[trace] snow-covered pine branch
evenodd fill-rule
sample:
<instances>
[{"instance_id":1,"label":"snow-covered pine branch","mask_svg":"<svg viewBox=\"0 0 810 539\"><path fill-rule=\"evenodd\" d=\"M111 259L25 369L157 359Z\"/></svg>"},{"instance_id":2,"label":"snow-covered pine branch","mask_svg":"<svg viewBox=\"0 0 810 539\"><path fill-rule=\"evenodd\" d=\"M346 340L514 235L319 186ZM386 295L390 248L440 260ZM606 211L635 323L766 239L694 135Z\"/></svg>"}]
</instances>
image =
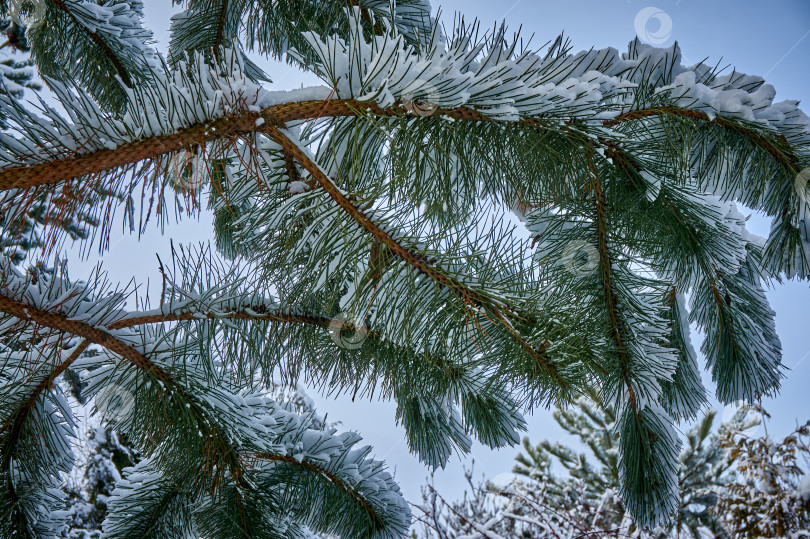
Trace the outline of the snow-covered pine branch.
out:
<instances>
[{"instance_id":1,"label":"snow-covered pine branch","mask_svg":"<svg viewBox=\"0 0 810 539\"><path fill-rule=\"evenodd\" d=\"M96 6L82 0L42 0L53 20L27 32L40 41L34 55L65 115L44 103L25 105L0 94L8 129L0 135L0 210L15 223L31 223L33 202L60 207L56 222L76 227L96 219L107 232L115 209L121 205L132 229L137 205L143 220L166 217L172 192L187 200L192 212L208 197L218 249L235 267L220 266L216 253L182 258L158 306L128 313L122 306L128 296L98 279L79 285L39 270L36 283L4 262L4 347L23 334L37 347L54 346L32 327L81 339L103 351L94 357L53 359L91 368L94 392L113 382L126 389L143 412L124 423L163 475L149 476L143 491L149 507L151 479L178 484L194 498L218 488L224 501L197 523L206 535L246 533L250 518L225 519L230 507L253 511L271 502L252 492L245 450L256 458L256 481L272 481L277 468L289 469L303 488L289 499L289 513L310 527L328 524L299 504L309 496L345 501L346 512L331 514L341 532L398 535L408 523L395 487L362 455L369 476L348 474L338 464L354 442L345 440L325 462L284 445L277 409L256 388L281 366L291 382L307 377L326 390L372 395L378 383L383 397L394 398L411 447L430 465L443 465L454 450L467 450L473 435L493 447L514 442L523 423L520 412L592 391L616 409L618 492L638 522L652 527L676 509L678 439L673 422L696 414L704 399L685 321L696 321L707 334L703 347L721 400L755 399L778 390L782 370L779 343L762 285L779 275L806 278L810 262L807 194L797 180L810 163L809 119L792 101L774 102L775 90L758 77L682 64L679 48L658 49L633 41L623 55L613 48L573 53L563 37L539 51L524 48L501 27L480 34L477 22L443 34L422 1L354 1L344 8L314 0L302 3L191 2L174 23L169 63L147 50L139 4ZM278 93L260 85L248 54L254 49L292 61L324 79L323 87ZM770 237L761 240L746 232L738 203L775 219ZM70 27L77 42L70 51L47 48L48 40ZM333 322L363 342L336 343ZM76 71L75 55L89 54L92 69ZM49 72L47 62L73 62L67 70ZM522 225L504 224L506 212L516 213Z\"/></svg>"},{"instance_id":2,"label":"snow-covered pine branch","mask_svg":"<svg viewBox=\"0 0 810 539\"><path fill-rule=\"evenodd\" d=\"M312 386L398 401L397 419L403 423L414 451L433 467L445 465L452 452L445 448L437 452L435 444L423 442L444 439L469 452L470 434L492 448L518 442L517 431L526 428L523 419L509 395L494 378L492 367L483 359L461 355L434 342L421 343L392 332L379 331L387 325L373 317L369 319L357 347L342 347L336 340L334 313L328 310L304 310L255 286L256 265L219 264L206 248L194 250L180 249L171 263L177 274L167 270L161 304L158 309L128 313L108 325L112 329L177 322L166 330L174 342L181 343L178 360L187 348L199 349L207 363L237 384L244 384L259 379L269 386L276 371L293 380L302 375ZM436 419L453 416L453 423ZM318 361L309 359L317 351Z\"/></svg>"},{"instance_id":3,"label":"snow-covered pine branch","mask_svg":"<svg viewBox=\"0 0 810 539\"><path fill-rule=\"evenodd\" d=\"M140 0L107 2L102 4L86 0L44 0L31 3L26 38L31 48L31 54L47 85L54 79L71 79L106 109L123 110L127 102L127 90L148 82L151 71L160 68L160 58L151 46L152 32L143 26L143 4ZM60 43L57 48L52 43Z\"/></svg>"},{"instance_id":4,"label":"snow-covered pine branch","mask_svg":"<svg viewBox=\"0 0 810 539\"><path fill-rule=\"evenodd\" d=\"M93 285L69 282L61 273L24 275L6 261L0 288L0 303L7 314L2 321L3 342L23 347L27 336L30 352L12 352L10 359L19 357L19 367L6 361L2 373L10 377L6 384L20 398L4 401L4 472L13 491L4 498L14 512L27 511L26 518L35 516L27 507L46 495L57 496L48 486L70 469L71 454L67 437L73 433L56 424L48 430L62 441L61 448L51 443L39 450L47 457L65 459L42 469L42 458L26 451L20 435L33 434L30 423L40 415L41 377L51 382L62 365L70 361L74 369L85 370L85 396L95 396L96 407L102 415L129 434L172 483L173 487L192 501L215 495L221 487L245 490L236 505L256 503L246 491L270 492L275 514L315 530L349 536L398 537L406 529L410 518L407 506L383 463L369 458L370 448L355 449L359 435L312 428L310 417L295 415L265 396L262 390L237 389L224 378L213 377L205 360L176 357L177 346L169 343L166 333L148 328L136 333L129 329L109 330L105 326L121 317L122 292L92 299ZM74 349L63 344L73 331L104 348L101 354L79 358ZM310 512L315 493L320 491L322 511ZM59 497L49 503L55 519L66 517L58 511ZM62 421L70 421L71 414L62 397ZM237 525L264 527L265 523L242 520ZM38 323L40 331L31 334L27 319ZM29 477L33 470L45 475L40 481ZM26 412L21 428L16 426L19 415ZM36 358L51 357L56 359L39 364ZM33 368L37 374L23 384ZM158 509L171 510L172 503ZM33 518L31 531L39 519ZM198 518L209 518L204 511Z\"/></svg>"}]
</instances>

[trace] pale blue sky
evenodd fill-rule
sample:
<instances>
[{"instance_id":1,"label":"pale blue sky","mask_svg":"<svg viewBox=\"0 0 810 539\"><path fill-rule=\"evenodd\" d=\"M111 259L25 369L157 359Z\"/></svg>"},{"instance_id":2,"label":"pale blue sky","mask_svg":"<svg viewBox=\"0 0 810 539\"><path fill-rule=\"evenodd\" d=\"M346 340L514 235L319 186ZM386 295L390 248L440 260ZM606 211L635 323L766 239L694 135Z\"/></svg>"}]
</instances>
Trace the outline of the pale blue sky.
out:
<instances>
[{"instance_id":1,"label":"pale blue sky","mask_svg":"<svg viewBox=\"0 0 810 539\"><path fill-rule=\"evenodd\" d=\"M535 34L534 44L540 46L563 30L572 40L575 49L612 46L622 51L638 30L665 46L678 39L687 64L707 58L736 66L740 71L765 76L777 89L777 99L798 99L810 103L808 68L810 64L810 2L799 0L776 2L672 0L657 0L653 3L624 0L592 0L544 2L525 0L494 2L490 0L432 0L434 9L442 5L444 21L451 26L453 13L461 10L468 19L478 17L485 28L503 19L514 29L522 25L524 36ZM769 432L783 436L800 420L810 418L810 289L806 282L782 284L768 293L777 317L777 329L783 344L785 365L790 368L779 397L763 403L773 416L768 426ZM405 494L412 501L417 501L427 469L408 453L401 428L394 426L394 406L389 403L350 402L349 398L334 400L313 395L320 408L348 429L357 430L395 472ZM169 238L152 229L139 243L134 236L115 237L104 262L112 277L124 281L136 276L140 282L157 276L154 253L167 254ZM517 448L489 451L476 444L473 452L477 469L491 477L511 469ZM174 9L167 0L145 0L147 21L164 51L168 41L168 16ZM535 442L543 438L562 439L562 433L547 411L541 410L529 418L529 435ZM318 82L285 65L267 66L277 89L288 89ZM178 242L206 240L210 236L211 222L185 221L167 231ZM463 488L462 461L455 458L445 471L437 473L438 488L453 498ZM749 228L761 235L767 235L768 221L753 216ZM75 264L74 276L80 276L87 264ZM644 13L658 14L642 25ZM695 345L698 349L701 337L695 335ZM714 390L708 377L706 384Z\"/></svg>"}]
</instances>

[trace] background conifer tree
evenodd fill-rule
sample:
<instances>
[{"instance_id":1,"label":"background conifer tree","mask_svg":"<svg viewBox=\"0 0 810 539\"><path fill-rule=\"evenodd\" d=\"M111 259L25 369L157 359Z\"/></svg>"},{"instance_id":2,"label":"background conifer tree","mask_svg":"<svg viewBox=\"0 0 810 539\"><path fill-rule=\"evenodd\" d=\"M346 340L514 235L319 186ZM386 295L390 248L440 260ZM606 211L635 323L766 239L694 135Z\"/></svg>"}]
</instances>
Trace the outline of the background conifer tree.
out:
<instances>
[{"instance_id":1,"label":"background conifer tree","mask_svg":"<svg viewBox=\"0 0 810 539\"><path fill-rule=\"evenodd\" d=\"M483 480L475 484L471 469L466 472L468 487L461 500L445 500L430 481L423 490L422 503L417 506L413 537L496 539L503 537L543 538L573 536L662 538L666 537L699 538L806 537L810 532L810 450L807 424L800 426L778 443L758 426L768 414L757 406L743 406L714 433L711 428L716 414L711 410L686 436L687 446L680 455L679 484L679 510L671 521L653 530L640 530L617 497L616 444L608 433L615 416L592 400L580 399L577 410L556 410L555 417L562 427L578 437L588 452L580 453L562 444L543 441L534 447L524 438L524 452L516 457L515 478L505 485ZM557 462L565 471L564 475L552 472L552 462Z\"/></svg>"},{"instance_id":2,"label":"background conifer tree","mask_svg":"<svg viewBox=\"0 0 810 539\"><path fill-rule=\"evenodd\" d=\"M144 458L116 484L102 529L110 538L147 532L155 537L297 537L310 531L352 537L399 537L409 529L410 511L392 477L351 432L340 434L269 396L273 383L305 382L327 391L394 400L410 449L431 467L444 466L452 454L469 452L473 438L494 448L518 442L525 412L593 392L616 415L618 495L639 526L653 529L678 511L678 421L695 417L706 399L688 329L695 322L706 336L702 346L720 402L755 401L778 390L783 371L780 344L763 287L775 278L807 278L810 271L810 217L805 169L810 165L810 120L793 101L774 102L775 90L759 77L682 62L679 47L659 49L634 40L623 54L612 48L574 52L562 36L534 51L500 25L487 32L461 19L449 31L436 23L425 0L187 1L173 20L167 57L154 51L138 0L0 0L0 16L15 18L41 77L59 106L22 104L11 94L0 94L7 129L0 134L0 209L5 230L40 230L46 247L70 237L105 251L116 214L135 232L154 219L171 234L171 218L210 209L215 246L178 246L159 256L159 298L134 284L119 286L98 272L74 282L63 263L23 270L7 257L0 260L0 449L0 536L41 537L60 533L68 517L58 480L73 467L74 420L58 378L73 369L101 414L129 436ZM320 77L323 86L276 92L251 56L280 58ZM738 203L773 218L767 239L749 234Z\"/></svg>"},{"instance_id":3,"label":"background conifer tree","mask_svg":"<svg viewBox=\"0 0 810 539\"><path fill-rule=\"evenodd\" d=\"M546 485L546 496L552 506L573 514L594 515L590 527L607 532L624 529L628 535L638 531L617 494L620 488L618 472L618 443L612 431L616 419L615 412L604 407L592 398L584 397L577 402L576 408L555 410L554 418L564 430L577 437L588 452L578 452L563 444L545 440L533 447L525 437L523 441L523 452L517 456L514 471L517 475ZM679 456L678 483L678 509L671 520L658 528L652 537L700 537L709 534L715 537L726 537L728 533L717 518L715 510L722 491L734 477L734 458L722 447L721 438L726 432L746 430L759 420L744 408L726 424L720 425L719 432L711 433L717 414L711 409L697 425L686 433L684 447ZM565 476L557 478L552 470L552 462L557 462L565 471Z\"/></svg>"},{"instance_id":4,"label":"background conifer tree","mask_svg":"<svg viewBox=\"0 0 810 539\"><path fill-rule=\"evenodd\" d=\"M640 529L619 498L618 443L613 433L616 416L591 396L579 398L574 408L554 410L554 418L565 431L577 437L585 451L580 452L562 443L545 440L536 445L523 438L523 452L517 455L513 479L504 485L485 479L475 484L471 470L467 471L468 486L461 500L447 500L429 483L423 489L422 503L417 508L414 535L420 537L493 539L503 537L517 537L537 539L576 536L663 538L727 538L748 537L746 528L759 519L747 517L757 514L757 508L769 503L762 492L744 501L739 494L749 482L735 470L760 469L750 460L739 460L741 453L730 448L742 440L768 445L767 438L753 438L745 434L760 423L760 415L751 407L742 407L726 422L713 431L717 413L711 409L685 436L686 444L679 457L678 484L678 509L671 520L652 530ZM800 506L804 499L796 484L796 469L775 471L774 481L794 487L780 490L780 494ZM745 459L767 458L768 451L761 451ZM733 517L729 507L739 508L738 518ZM788 443L795 445L797 440L790 436ZM777 505L772 497L770 504L775 509ZM789 531L804 529L795 525Z\"/></svg>"},{"instance_id":5,"label":"background conifer tree","mask_svg":"<svg viewBox=\"0 0 810 539\"><path fill-rule=\"evenodd\" d=\"M95 539L101 537L102 524L107 514L107 501L112 495L117 483L125 473L125 469L135 466L140 460L138 450L129 446L127 437L109 427L105 428L98 427L91 430L87 438L89 451L83 466L81 480L78 484L66 486L67 502L67 509L70 515L66 527L62 533L63 537L71 539Z\"/></svg>"}]
</instances>

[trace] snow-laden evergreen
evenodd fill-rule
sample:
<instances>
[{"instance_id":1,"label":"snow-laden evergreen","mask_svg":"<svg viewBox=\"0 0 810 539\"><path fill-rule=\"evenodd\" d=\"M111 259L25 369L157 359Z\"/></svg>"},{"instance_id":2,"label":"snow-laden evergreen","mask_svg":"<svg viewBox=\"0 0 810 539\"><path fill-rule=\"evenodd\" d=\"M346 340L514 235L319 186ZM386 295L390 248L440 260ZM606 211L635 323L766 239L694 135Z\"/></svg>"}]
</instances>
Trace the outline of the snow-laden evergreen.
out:
<instances>
[{"instance_id":1,"label":"snow-laden evergreen","mask_svg":"<svg viewBox=\"0 0 810 539\"><path fill-rule=\"evenodd\" d=\"M469 485L460 501L445 499L430 482L423 489L422 502L414 508L417 519L412 529L419 538L480 539L519 537L538 539L595 535L612 538L706 538L751 537L764 530L766 537L802 537L806 532L806 519L810 514L810 505L802 505L802 497L789 491L800 470L795 457L808 451L801 439L808 432L803 426L779 445L766 437L753 438L744 434L761 423L760 415L745 405L715 430L716 411L710 409L697 424L685 433L683 450L678 457L677 509L671 518L652 530L639 528L630 516L620 496L619 447L611 433L617 420L615 410L588 397L582 397L573 408L554 410L554 418L565 431L578 439L583 449L579 451L559 441L543 440L535 446L525 437L522 451L516 458L510 479L498 481L497 477L486 477L476 485L471 469L466 474ZM774 492L751 483L734 469L747 470L755 477L762 469L759 463L777 461L768 468L771 479L767 484L780 486L779 493L789 505L792 515L776 502ZM797 454L791 459L788 455L792 449Z\"/></svg>"},{"instance_id":2,"label":"snow-laden evergreen","mask_svg":"<svg viewBox=\"0 0 810 539\"><path fill-rule=\"evenodd\" d=\"M211 379L211 372L187 356L181 362L163 332L107 329L111 321L126 318L122 308L128 294L112 291L95 298L92 294L105 288L99 275L89 282L70 282L60 271L23 274L4 258L0 297L17 316L4 316L1 323L6 335L16 332L3 367L3 413L21 426L4 431L4 483L11 491L3 498L16 522L28 522L25 533L46 537L60 532L68 513L64 511L64 495L59 488L59 474L69 472L74 461L68 438L75 435L70 408L57 385L49 389L41 380L54 368L71 361L73 368L84 372L85 396L94 396L99 414L129 435L166 474L172 489L191 501L209 496L212 485L230 481L233 495L251 501L248 491L267 491L279 505L279 513L265 516L265 522L243 520L233 523L238 529L274 527L287 520L316 529L351 536L371 534L376 537L397 537L407 529L410 512L398 488L382 462L369 458L370 447L355 448L361 438L355 433L313 429L310 415L296 415L266 396L264 390L238 390L225 379ZM24 320L50 321L49 315L77 328L82 337L100 345L109 338L118 342L118 356L107 352L76 359L80 343L62 350L49 339L42 341ZM200 512L198 526L208 531L211 509ZM110 532L120 525L137 526L137 521L127 516L124 524L109 524ZM171 511L173 506L160 503L156 511ZM47 362L32 367L47 358L42 352L58 354ZM39 392L33 404L29 397L33 387ZM311 513L310 502L325 509ZM53 522L41 517L52 513ZM173 521L171 516L151 515ZM110 507L117 504L114 492ZM125 516L115 514L110 522Z\"/></svg>"},{"instance_id":3,"label":"snow-laden evergreen","mask_svg":"<svg viewBox=\"0 0 810 539\"><path fill-rule=\"evenodd\" d=\"M151 46L153 32L143 26L143 3L139 0L130 1L116 0L101 4L88 0L64 0L57 2L33 2L35 19L26 30L26 36L38 68L49 86L52 78L60 79L66 76L76 81L83 89L104 106L121 109L126 102L126 90L148 81L152 71L160 66L159 56Z\"/></svg>"},{"instance_id":4,"label":"snow-laden evergreen","mask_svg":"<svg viewBox=\"0 0 810 539\"><path fill-rule=\"evenodd\" d=\"M43 1L48 18L28 21L25 31L37 68L59 105L18 102L19 92L1 94L0 177L3 247L19 263L25 250L58 243L67 234L105 250L115 214L132 230L210 206L216 249L176 247L158 257L160 296L139 296L96 275L83 284L68 280L64 268L19 270L3 259L0 341L19 364L2 372L14 384L31 368L41 381L19 386L1 424L26 426L57 376L79 370L102 418L132 437L145 459L116 498L107 520L120 536L142 519L161 523L163 536L195 532L207 537L332 532L350 536L398 536L406 531L410 514L392 478L356 442L266 397L277 376L287 385L304 381L327 392L394 400L411 449L434 468L478 440L492 447L514 444L525 424L521 413L593 392L615 411L617 493L637 525L653 529L677 509L678 421L696 417L706 402L688 324L696 322L705 336L702 346L720 401L755 400L776 393L785 369L765 288L773 279L810 277L806 170L810 163L810 121L794 101L775 101L775 90L760 77L683 63L678 45L663 50L632 41L624 54L612 48L575 53L562 36L533 51L501 26L484 33L476 22L441 31L425 0L281 3L190 0L174 19L167 60L151 48L140 2ZM324 86L278 92L250 59L256 53L282 58L322 78ZM741 207L775 220L767 239L748 233ZM45 494L32 491L29 498L2 497L22 515ZM26 443L25 428L2 429L10 448ZM49 477L68 466L65 455L46 457ZM156 493L168 485L176 497L163 504ZM67 32L69 47L52 47Z\"/></svg>"},{"instance_id":5,"label":"snow-laden evergreen","mask_svg":"<svg viewBox=\"0 0 810 539\"><path fill-rule=\"evenodd\" d=\"M73 473L63 489L67 495L67 509L69 516L66 526L62 531L62 537L69 539L96 539L101 537L102 526L109 509L109 500L122 476L122 469L136 465L140 459L139 451L131 446L126 435L108 427L84 425L87 430L86 438L80 440L77 456Z\"/></svg>"}]
</instances>

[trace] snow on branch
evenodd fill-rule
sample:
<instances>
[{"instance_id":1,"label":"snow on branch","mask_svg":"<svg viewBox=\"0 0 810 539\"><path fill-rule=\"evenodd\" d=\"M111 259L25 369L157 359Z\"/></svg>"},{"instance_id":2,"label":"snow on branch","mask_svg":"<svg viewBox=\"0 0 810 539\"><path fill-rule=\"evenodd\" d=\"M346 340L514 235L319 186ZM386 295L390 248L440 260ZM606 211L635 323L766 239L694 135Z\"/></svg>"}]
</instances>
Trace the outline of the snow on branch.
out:
<instances>
[{"instance_id":1,"label":"snow on branch","mask_svg":"<svg viewBox=\"0 0 810 539\"><path fill-rule=\"evenodd\" d=\"M396 485L381 463L367 458L370 449L352 449L360 437L351 433L337 435L335 430L312 430L310 418L294 414L264 396L263 392L232 392L224 385L211 380L207 368L189 358L180 361L172 355L158 332L144 331L138 334L96 326L121 315L122 294L111 294L107 301L87 301L86 283L70 283L60 276L36 275L36 282L7 263L0 287L0 309L7 314L0 325L6 334L21 325L38 325L42 328L80 336L86 339L77 349L82 350L88 341L101 346L135 365L137 369L126 369L113 357L102 354L76 360L76 347L60 354L63 358L52 372L38 365L46 381L52 380L66 362L86 371L87 394L96 396L98 407L107 406L105 394L112 387L128 395L124 407L140 406L147 402L153 407L169 407L163 417L170 422L165 425L148 414L127 416L127 410L117 412L116 420L143 443L144 447L157 458L157 462L169 470L186 469L188 465L178 467L170 445L184 438L189 427L200 432L198 451L187 448L182 459L189 460L198 473L174 476L186 478L182 487L195 496L222 483L227 472L241 488L250 462L260 460L284 463L290 485L300 484L295 475L316 473L328 478L338 491L330 498L334 503L339 494L349 497L342 506L333 503L327 513L315 517L304 502L311 494L291 491L281 500L302 519L327 530L354 529L364 524L355 512L345 510L347 505L358 504L380 537L395 537L404 532L410 519L408 509ZM16 384L25 406L43 384L29 385ZM60 345L61 340L38 343L42 349ZM200 482L200 475L214 474L211 483ZM16 415L11 417L13 434L16 430ZM159 437L154 437L155 430L165 428ZM151 359L139 350L150 350ZM4 375L17 371L3 368ZM290 471L301 466L303 471Z\"/></svg>"}]
</instances>

